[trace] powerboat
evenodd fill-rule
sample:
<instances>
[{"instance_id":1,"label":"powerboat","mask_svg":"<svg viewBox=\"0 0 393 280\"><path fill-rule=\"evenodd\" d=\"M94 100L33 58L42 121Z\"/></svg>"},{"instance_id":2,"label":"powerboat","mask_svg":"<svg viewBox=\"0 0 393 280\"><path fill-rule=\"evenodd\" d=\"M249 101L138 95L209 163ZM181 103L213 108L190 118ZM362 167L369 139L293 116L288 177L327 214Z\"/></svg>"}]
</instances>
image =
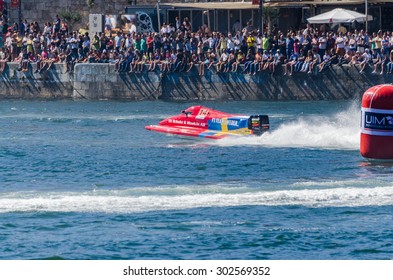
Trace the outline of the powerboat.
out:
<instances>
[{"instance_id":1,"label":"powerboat","mask_svg":"<svg viewBox=\"0 0 393 280\"><path fill-rule=\"evenodd\" d=\"M269 130L269 117L266 115L255 115L247 116L227 113L215 110L202 106L194 106L182 111L179 115L170 117L160 121L158 125L149 125L145 127L148 130L164 133L177 135L215 139L220 139L229 136L237 136L256 135L258 136Z\"/></svg>"}]
</instances>

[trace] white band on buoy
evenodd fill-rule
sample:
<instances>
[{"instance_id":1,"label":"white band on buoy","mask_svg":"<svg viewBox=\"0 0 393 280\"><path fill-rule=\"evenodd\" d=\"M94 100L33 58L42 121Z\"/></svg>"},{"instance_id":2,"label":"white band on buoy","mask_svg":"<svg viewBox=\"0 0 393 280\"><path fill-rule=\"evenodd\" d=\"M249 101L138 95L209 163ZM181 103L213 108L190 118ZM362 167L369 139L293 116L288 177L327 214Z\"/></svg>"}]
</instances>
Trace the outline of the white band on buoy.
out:
<instances>
[{"instance_id":1,"label":"white band on buoy","mask_svg":"<svg viewBox=\"0 0 393 280\"><path fill-rule=\"evenodd\" d=\"M369 94L372 95L370 102L369 107L372 108L372 105L374 97L376 96L379 91L385 87L390 86L386 84L381 84L383 85L376 86L373 88L378 88L374 91L370 92L366 92L365 94Z\"/></svg>"},{"instance_id":2,"label":"white band on buoy","mask_svg":"<svg viewBox=\"0 0 393 280\"><path fill-rule=\"evenodd\" d=\"M365 108L361 107L361 133L370 135L383 136L393 136L393 110L376 109L370 108Z\"/></svg>"}]
</instances>

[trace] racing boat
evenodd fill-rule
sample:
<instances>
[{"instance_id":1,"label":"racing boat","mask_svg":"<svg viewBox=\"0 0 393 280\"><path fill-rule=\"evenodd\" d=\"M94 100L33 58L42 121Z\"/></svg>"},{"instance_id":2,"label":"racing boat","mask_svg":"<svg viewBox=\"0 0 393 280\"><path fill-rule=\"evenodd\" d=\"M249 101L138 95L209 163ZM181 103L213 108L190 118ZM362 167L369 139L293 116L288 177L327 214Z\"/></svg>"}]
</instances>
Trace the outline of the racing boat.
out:
<instances>
[{"instance_id":1,"label":"racing boat","mask_svg":"<svg viewBox=\"0 0 393 280\"><path fill-rule=\"evenodd\" d=\"M144 128L149 130L163 133L187 136L200 137L214 139L220 139L229 136L261 135L269 129L269 119L267 115L254 115L248 116L225 113L202 106L193 106L181 112L181 114L160 121L158 125L149 125Z\"/></svg>"}]
</instances>

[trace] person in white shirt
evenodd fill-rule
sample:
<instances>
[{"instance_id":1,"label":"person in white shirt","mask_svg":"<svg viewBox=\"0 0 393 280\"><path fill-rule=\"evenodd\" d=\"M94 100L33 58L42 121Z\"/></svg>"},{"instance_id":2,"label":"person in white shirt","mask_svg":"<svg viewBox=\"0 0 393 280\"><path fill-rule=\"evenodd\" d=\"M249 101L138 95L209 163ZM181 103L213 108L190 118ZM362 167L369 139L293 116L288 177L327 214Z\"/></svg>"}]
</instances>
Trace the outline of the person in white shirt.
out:
<instances>
[{"instance_id":1,"label":"person in white shirt","mask_svg":"<svg viewBox=\"0 0 393 280\"><path fill-rule=\"evenodd\" d=\"M344 56L345 52L345 41L342 33L339 33L339 34L335 41L336 47L336 54L340 56L340 57Z\"/></svg>"},{"instance_id":2,"label":"person in white shirt","mask_svg":"<svg viewBox=\"0 0 393 280\"><path fill-rule=\"evenodd\" d=\"M234 42L234 47L235 51L239 51L241 47L242 43L242 40L240 35L238 34L236 34L235 38L233 42Z\"/></svg>"},{"instance_id":3,"label":"person in white shirt","mask_svg":"<svg viewBox=\"0 0 393 280\"><path fill-rule=\"evenodd\" d=\"M128 49L133 45L133 40L131 35L129 34L127 34L125 40L125 48Z\"/></svg>"},{"instance_id":4,"label":"person in white shirt","mask_svg":"<svg viewBox=\"0 0 393 280\"><path fill-rule=\"evenodd\" d=\"M163 23L163 24L160 30L161 35L168 33L169 33L169 31L167 27L166 23Z\"/></svg>"},{"instance_id":5,"label":"person in white shirt","mask_svg":"<svg viewBox=\"0 0 393 280\"><path fill-rule=\"evenodd\" d=\"M235 46L232 35L233 34L229 33L227 39L227 47L228 51L234 50L235 48Z\"/></svg>"},{"instance_id":6,"label":"person in white shirt","mask_svg":"<svg viewBox=\"0 0 393 280\"><path fill-rule=\"evenodd\" d=\"M365 68L369 63L371 59L371 55L369 51L369 49L365 49L365 52L361 55L362 57L362 61L360 62L361 70L360 69L359 73L363 73L365 69Z\"/></svg>"},{"instance_id":7,"label":"person in white shirt","mask_svg":"<svg viewBox=\"0 0 393 280\"><path fill-rule=\"evenodd\" d=\"M229 56L226 50L224 50L220 57L219 61L216 65L216 71L218 72L222 72L222 71L224 67L228 62L228 58Z\"/></svg>"},{"instance_id":8,"label":"person in white shirt","mask_svg":"<svg viewBox=\"0 0 393 280\"><path fill-rule=\"evenodd\" d=\"M214 32L212 37L211 35L208 39L209 47L211 49L215 49L216 40L215 35L215 34Z\"/></svg>"},{"instance_id":9,"label":"person in white shirt","mask_svg":"<svg viewBox=\"0 0 393 280\"><path fill-rule=\"evenodd\" d=\"M137 28L135 24L133 23L135 22L131 22L129 31L130 35L137 33Z\"/></svg>"},{"instance_id":10,"label":"person in white shirt","mask_svg":"<svg viewBox=\"0 0 393 280\"><path fill-rule=\"evenodd\" d=\"M321 37L318 40L319 45L318 46L318 53L320 56L321 58L324 55L327 47L327 40L326 35L324 32Z\"/></svg>"},{"instance_id":11,"label":"person in white shirt","mask_svg":"<svg viewBox=\"0 0 393 280\"><path fill-rule=\"evenodd\" d=\"M258 34L257 38L256 36L256 41L257 51L262 52L262 46L263 42L262 35L260 34Z\"/></svg>"}]
</instances>

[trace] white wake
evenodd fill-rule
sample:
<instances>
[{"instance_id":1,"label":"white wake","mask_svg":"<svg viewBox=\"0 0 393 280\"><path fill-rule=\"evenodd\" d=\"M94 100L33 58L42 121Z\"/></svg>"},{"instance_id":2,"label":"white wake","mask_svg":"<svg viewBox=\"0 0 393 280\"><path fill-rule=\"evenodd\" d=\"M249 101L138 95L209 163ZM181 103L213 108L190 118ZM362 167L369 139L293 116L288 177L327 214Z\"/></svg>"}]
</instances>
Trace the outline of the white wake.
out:
<instances>
[{"instance_id":1,"label":"white wake","mask_svg":"<svg viewBox=\"0 0 393 280\"><path fill-rule=\"evenodd\" d=\"M183 187L187 190L167 189L141 193L135 192L131 189L124 191L87 192L83 193L69 192L24 192L6 193L0 195L0 213L15 212L93 212L116 213L133 213L155 211L165 211L198 208L218 207L255 206L282 206L297 205L314 208L327 207L346 207L379 206L393 205L393 186L387 185L376 187L345 187L341 187L314 189L269 190L265 191L243 188L223 190L219 193L211 192L200 193L192 190L196 187Z\"/></svg>"},{"instance_id":2,"label":"white wake","mask_svg":"<svg viewBox=\"0 0 393 280\"><path fill-rule=\"evenodd\" d=\"M274 128L274 120L271 119L271 126L270 131L259 137L226 138L218 141L217 144L221 146L256 145L261 145L271 147L303 147L314 148L337 149L347 149L351 150L359 148L360 136L360 112L357 106L354 104L345 110L328 116L315 115L303 116L286 121Z\"/></svg>"}]
</instances>

